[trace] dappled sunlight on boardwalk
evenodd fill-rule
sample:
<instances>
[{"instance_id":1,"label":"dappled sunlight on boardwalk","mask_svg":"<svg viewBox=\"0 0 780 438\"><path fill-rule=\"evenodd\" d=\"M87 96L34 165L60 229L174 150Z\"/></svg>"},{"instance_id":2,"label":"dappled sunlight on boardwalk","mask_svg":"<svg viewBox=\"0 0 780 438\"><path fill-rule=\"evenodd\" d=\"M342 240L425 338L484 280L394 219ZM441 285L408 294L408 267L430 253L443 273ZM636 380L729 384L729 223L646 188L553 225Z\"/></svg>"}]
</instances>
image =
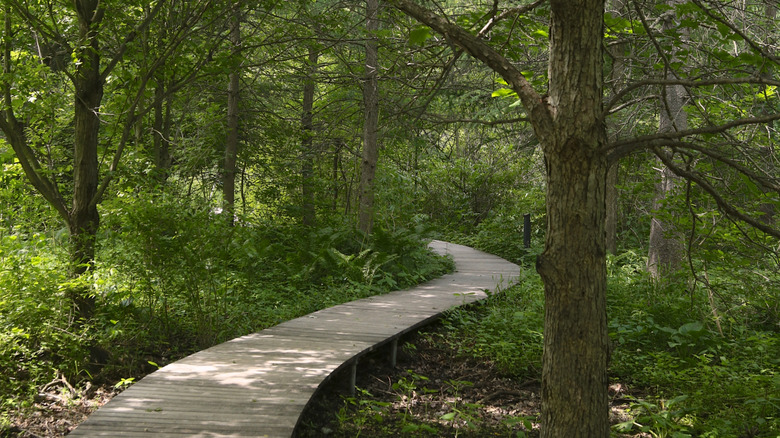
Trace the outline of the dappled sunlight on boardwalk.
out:
<instances>
[{"instance_id":1,"label":"dappled sunlight on boardwalk","mask_svg":"<svg viewBox=\"0 0 780 438\"><path fill-rule=\"evenodd\" d=\"M509 285L520 273L517 266L502 259L462 246L436 241L430 246L441 254L451 254L456 264L456 272L410 289L355 301L315 312L256 333L246 335L201 351L162 368L140 380L100 409L68 436L78 437L290 437L304 408L318 387L336 371L354 363L362 355L434 320L449 308L486 298L486 290L493 292Z\"/></svg>"}]
</instances>

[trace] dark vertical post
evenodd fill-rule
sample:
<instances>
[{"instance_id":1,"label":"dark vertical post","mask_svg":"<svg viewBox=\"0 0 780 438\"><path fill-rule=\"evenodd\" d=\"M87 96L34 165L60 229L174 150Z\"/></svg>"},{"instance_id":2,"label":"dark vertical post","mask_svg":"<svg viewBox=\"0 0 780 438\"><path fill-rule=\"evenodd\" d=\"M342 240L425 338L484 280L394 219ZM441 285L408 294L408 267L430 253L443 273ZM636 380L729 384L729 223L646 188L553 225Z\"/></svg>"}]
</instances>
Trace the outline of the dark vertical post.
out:
<instances>
[{"instance_id":1,"label":"dark vertical post","mask_svg":"<svg viewBox=\"0 0 780 438\"><path fill-rule=\"evenodd\" d=\"M355 358L351 365L350 374L349 388L349 392L350 396L354 396L356 392L356 381L357 367L359 359Z\"/></svg>"},{"instance_id":2,"label":"dark vertical post","mask_svg":"<svg viewBox=\"0 0 780 438\"><path fill-rule=\"evenodd\" d=\"M525 248L530 248L531 244L531 223L530 214L524 214L523 217L524 222L523 227L523 240Z\"/></svg>"},{"instance_id":3,"label":"dark vertical post","mask_svg":"<svg viewBox=\"0 0 780 438\"><path fill-rule=\"evenodd\" d=\"M391 367L395 368L397 361L397 360L398 338L396 336L391 342L391 347L390 357Z\"/></svg>"}]
</instances>

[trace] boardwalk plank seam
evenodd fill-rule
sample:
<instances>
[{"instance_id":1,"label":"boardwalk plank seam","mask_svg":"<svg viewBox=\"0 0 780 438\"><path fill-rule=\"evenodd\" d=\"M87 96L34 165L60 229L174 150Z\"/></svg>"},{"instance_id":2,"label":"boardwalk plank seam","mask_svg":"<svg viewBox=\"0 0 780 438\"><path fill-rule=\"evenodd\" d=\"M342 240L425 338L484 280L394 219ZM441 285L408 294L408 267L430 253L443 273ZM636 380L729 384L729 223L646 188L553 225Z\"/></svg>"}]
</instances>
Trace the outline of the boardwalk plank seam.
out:
<instances>
[{"instance_id":1,"label":"boardwalk plank seam","mask_svg":"<svg viewBox=\"0 0 780 438\"><path fill-rule=\"evenodd\" d=\"M318 388L339 371L355 366L360 357L385 345L439 318L446 310L485 298L486 291L495 292L513 283L519 275L519 267L500 258L460 245L434 240L430 246L434 251L452 256L456 266L455 272L409 289L363 299L324 309L261 331L237 338L193 354L159 369L140 380L99 409L69 435L73 437L291 437L301 414Z\"/></svg>"}]
</instances>

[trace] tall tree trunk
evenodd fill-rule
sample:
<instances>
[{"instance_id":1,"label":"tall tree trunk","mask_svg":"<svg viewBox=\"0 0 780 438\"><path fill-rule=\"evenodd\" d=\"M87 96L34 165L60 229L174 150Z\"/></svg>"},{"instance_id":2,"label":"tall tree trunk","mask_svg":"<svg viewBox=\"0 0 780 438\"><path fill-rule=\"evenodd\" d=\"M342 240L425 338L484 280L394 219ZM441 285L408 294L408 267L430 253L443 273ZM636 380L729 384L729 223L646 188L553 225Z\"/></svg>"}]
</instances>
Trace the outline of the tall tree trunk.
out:
<instances>
[{"instance_id":1,"label":"tall tree trunk","mask_svg":"<svg viewBox=\"0 0 780 438\"><path fill-rule=\"evenodd\" d=\"M238 150L239 146L239 102L240 70L237 65L229 74L227 113L227 132L225 148L225 155L223 173L223 212L229 224L233 225L235 209L235 186ZM240 49L241 41L240 27L241 21L241 1L236 1L234 5L233 20L231 24L230 39L233 49L233 53L236 57Z\"/></svg>"},{"instance_id":2,"label":"tall tree trunk","mask_svg":"<svg viewBox=\"0 0 780 438\"><path fill-rule=\"evenodd\" d=\"M615 162L610 165L607 173L606 182L605 204L606 204L605 230L606 242L606 250L612 254L617 254L617 234L618 212L618 192L617 188L618 180L618 173L620 166L619 162Z\"/></svg>"},{"instance_id":3,"label":"tall tree trunk","mask_svg":"<svg viewBox=\"0 0 780 438\"><path fill-rule=\"evenodd\" d=\"M553 0L550 31L549 98L554 120L554 130L536 128L537 134L544 139L544 148L547 165L547 229L545 249L538 260L537 269L543 279L545 291L545 315L542 384L542 437L609 437L607 384L608 338L606 313L605 182L608 167L603 147L607 143L602 111L603 83L602 27L604 0Z\"/></svg>"},{"instance_id":4,"label":"tall tree trunk","mask_svg":"<svg viewBox=\"0 0 780 438\"><path fill-rule=\"evenodd\" d=\"M159 74L157 80L155 91L153 129L152 135L153 137L152 150L154 165L154 177L161 183L165 183L168 178L171 164L170 153L170 132L171 110L171 96L166 96L165 81L163 75Z\"/></svg>"},{"instance_id":5,"label":"tall tree trunk","mask_svg":"<svg viewBox=\"0 0 780 438\"><path fill-rule=\"evenodd\" d=\"M313 110L315 90L315 78L319 54L315 47L309 47L306 65L306 76L304 80L302 111L302 145L301 149L302 159L301 175L302 181L303 214L302 221L304 226L314 226L316 218L315 201L315 193L313 185L313 178L314 162L316 153L313 143Z\"/></svg>"},{"instance_id":6,"label":"tall tree trunk","mask_svg":"<svg viewBox=\"0 0 780 438\"><path fill-rule=\"evenodd\" d=\"M74 77L75 100L74 115L74 183L73 200L69 223L71 246L72 275L77 278L91 268L94 262L96 238L100 220L97 208L98 170L98 136L100 124L99 111L103 95L103 81L100 70L100 48L98 38L98 33L102 12L96 0L79 0L75 2L78 15L80 38L80 44L76 51L76 55L80 62L77 67ZM68 292L81 318L90 319L94 310L95 301L86 288L77 287Z\"/></svg>"},{"instance_id":7,"label":"tall tree trunk","mask_svg":"<svg viewBox=\"0 0 780 438\"><path fill-rule=\"evenodd\" d=\"M679 233L674 231L674 224L665 220L659 215L654 215L651 221L647 268L652 278L658 280L678 270L681 264L683 247L682 238ZM687 114L684 110L686 91L682 85L670 85L664 87L660 101L659 132L663 133L681 131L687 129ZM655 187L655 195L653 205L654 212L665 208L665 200L672 195L677 185L677 177L658 160L661 169L658 182ZM664 21L664 30L675 28L677 24L670 13ZM672 80L676 77L675 73L667 69L665 77ZM678 0L672 0L668 2L673 6Z\"/></svg>"},{"instance_id":8,"label":"tall tree trunk","mask_svg":"<svg viewBox=\"0 0 780 438\"><path fill-rule=\"evenodd\" d=\"M378 98L378 45L376 39L376 33L378 29L378 10L379 4L378 0L366 0L366 21L367 39L365 45L366 56L365 63L365 75L363 87L364 112L363 145L361 167L361 176L359 194L359 215L358 228L366 234L370 234L373 227L375 176L378 159L378 113L379 109Z\"/></svg>"},{"instance_id":9,"label":"tall tree trunk","mask_svg":"<svg viewBox=\"0 0 780 438\"><path fill-rule=\"evenodd\" d=\"M620 164L618 161L610 165L607 175L606 188L606 250L614 255L617 251L618 194L617 187ZM621 88L625 82L626 76L625 53L627 44L624 40L610 46L609 53L612 59L612 66L610 72L610 80L613 90L617 90ZM613 16L624 17L626 8L625 0L610 0L609 4L610 10ZM610 143L618 140L619 129L610 129Z\"/></svg>"},{"instance_id":10,"label":"tall tree trunk","mask_svg":"<svg viewBox=\"0 0 780 438\"><path fill-rule=\"evenodd\" d=\"M603 88L603 26L604 0L551 0L549 80L549 96L540 96L517 69L508 60L478 38L409 0L387 0L398 8L436 30L501 75L518 95L529 116L545 156L547 180L547 229L545 249L537 261L537 269L544 281L545 295L544 350L542 378L542 437L609 437L607 379L608 339L606 312L605 183L608 165L604 148L607 143L602 110Z\"/></svg>"}]
</instances>

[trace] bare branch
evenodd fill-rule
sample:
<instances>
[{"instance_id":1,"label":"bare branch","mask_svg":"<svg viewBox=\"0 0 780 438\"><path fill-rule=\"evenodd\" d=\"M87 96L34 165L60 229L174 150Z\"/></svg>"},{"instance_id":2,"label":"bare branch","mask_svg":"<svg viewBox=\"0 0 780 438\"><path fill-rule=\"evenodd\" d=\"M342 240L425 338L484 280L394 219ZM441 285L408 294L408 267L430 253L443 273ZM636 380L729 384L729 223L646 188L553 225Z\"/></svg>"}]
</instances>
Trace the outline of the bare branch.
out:
<instances>
[{"instance_id":1,"label":"bare branch","mask_svg":"<svg viewBox=\"0 0 780 438\"><path fill-rule=\"evenodd\" d=\"M755 218L751 217L740 211L723 198L713 186L709 183L705 177L697 172L683 169L676 165L671 156L658 147L651 148L657 157L673 172L680 177L685 178L695 183L711 196L718 206L726 215L746 223L763 232L776 238L780 238L780 230L772 227Z\"/></svg>"},{"instance_id":2,"label":"bare branch","mask_svg":"<svg viewBox=\"0 0 780 438\"><path fill-rule=\"evenodd\" d=\"M387 0L394 6L403 12L423 23L445 36L448 41L464 50L475 58L481 61L501 76L512 88L516 92L531 118L535 126L545 126L537 132L552 132L553 119L546 103L521 73L505 58L499 54L481 39L458 26L409 0Z\"/></svg>"},{"instance_id":3,"label":"bare branch","mask_svg":"<svg viewBox=\"0 0 780 438\"><path fill-rule=\"evenodd\" d=\"M704 6L700 0L693 0L692 2L697 6L708 16L714 20L728 27L733 32L743 39L751 48L762 56L780 66L780 57L773 55L762 48L736 26L724 17L717 16L709 9Z\"/></svg>"},{"instance_id":4,"label":"bare branch","mask_svg":"<svg viewBox=\"0 0 780 438\"><path fill-rule=\"evenodd\" d=\"M482 37L500 21L510 16L522 15L535 9L549 0L537 0L529 4L520 6L506 10L496 15L496 14L486 23L477 35L478 37Z\"/></svg>"},{"instance_id":5,"label":"bare branch","mask_svg":"<svg viewBox=\"0 0 780 438\"><path fill-rule=\"evenodd\" d=\"M611 108L617 104L620 100L630 93L640 88L648 86L663 86L680 85L691 88L724 85L740 85L744 84L759 85L767 85L780 86L780 80L776 80L757 76L749 77L729 77L693 80L689 79L673 78L664 79L660 78L654 79L652 78L632 83L625 88L617 92L605 105L605 112L608 113L612 112Z\"/></svg>"},{"instance_id":6,"label":"bare branch","mask_svg":"<svg viewBox=\"0 0 780 438\"><path fill-rule=\"evenodd\" d=\"M633 152L644 149L652 149L661 146L679 145L678 141L683 138L690 136L705 134L716 134L723 133L733 128L746 125L755 124L763 124L775 121L780 119L780 113L764 116L739 119L721 125L671 132L660 132L655 134L643 136L627 140L615 142L608 145L603 150L610 153L610 161L623 157Z\"/></svg>"}]
</instances>

